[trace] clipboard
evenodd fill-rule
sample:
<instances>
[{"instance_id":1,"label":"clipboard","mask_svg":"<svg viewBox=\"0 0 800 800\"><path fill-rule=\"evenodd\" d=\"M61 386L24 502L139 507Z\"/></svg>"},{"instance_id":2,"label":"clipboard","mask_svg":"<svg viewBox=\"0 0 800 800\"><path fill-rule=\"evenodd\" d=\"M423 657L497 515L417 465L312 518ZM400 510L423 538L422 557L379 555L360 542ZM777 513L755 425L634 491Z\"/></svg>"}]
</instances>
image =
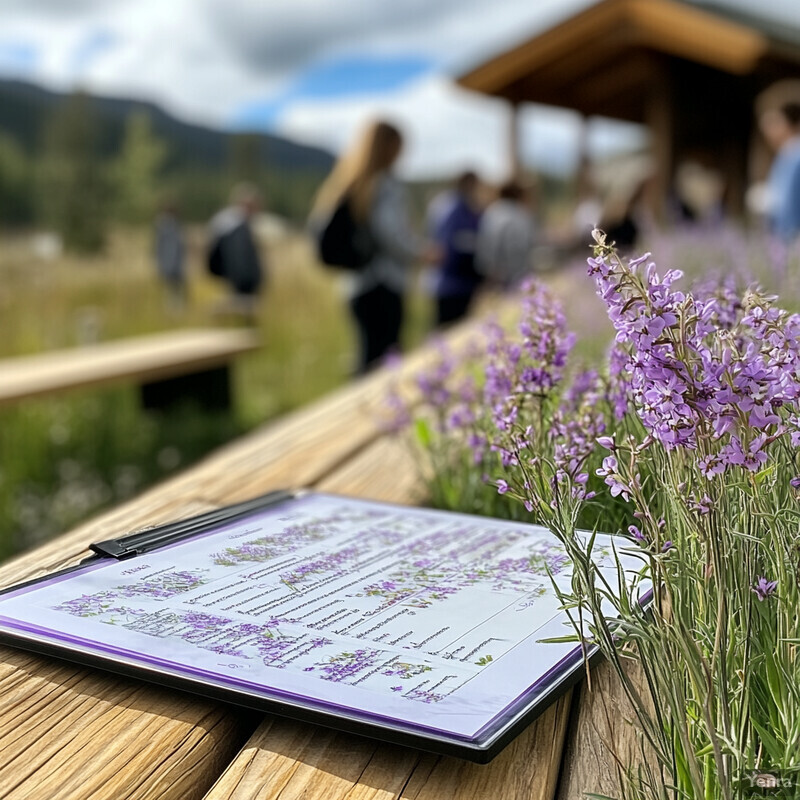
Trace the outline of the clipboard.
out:
<instances>
[{"instance_id":1,"label":"clipboard","mask_svg":"<svg viewBox=\"0 0 800 800\"><path fill-rule=\"evenodd\" d=\"M92 555L79 564L0 591L0 641L6 644L205 697L422 750L487 763L582 677L585 664L598 658L596 647L540 641L565 635L567 621L552 591L551 578L569 583L570 565L554 535L539 526L315 493L280 491L178 522L91 544ZM610 542L599 549L610 575L617 576Z\"/></svg>"}]
</instances>

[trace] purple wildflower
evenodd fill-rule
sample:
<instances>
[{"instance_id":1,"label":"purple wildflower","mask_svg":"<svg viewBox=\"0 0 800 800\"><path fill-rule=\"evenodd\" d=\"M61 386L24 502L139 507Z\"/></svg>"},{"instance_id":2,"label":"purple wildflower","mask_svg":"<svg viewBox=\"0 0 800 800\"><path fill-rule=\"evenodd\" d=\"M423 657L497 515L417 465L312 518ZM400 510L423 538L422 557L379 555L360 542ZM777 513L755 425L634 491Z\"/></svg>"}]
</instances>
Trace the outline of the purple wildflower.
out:
<instances>
[{"instance_id":1,"label":"purple wildflower","mask_svg":"<svg viewBox=\"0 0 800 800\"><path fill-rule=\"evenodd\" d=\"M753 588L752 590L762 602L772 596L775 592L778 584L777 581L770 581L761 576Z\"/></svg>"},{"instance_id":2,"label":"purple wildflower","mask_svg":"<svg viewBox=\"0 0 800 800\"><path fill-rule=\"evenodd\" d=\"M638 527L634 525L630 525L628 528L628 531L634 540L641 545L643 545L648 541L644 535Z\"/></svg>"},{"instance_id":3,"label":"purple wildflower","mask_svg":"<svg viewBox=\"0 0 800 800\"><path fill-rule=\"evenodd\" d=\"M617 471L618 463L616 457L612 456L608 456L603 459L602 466L595 471L597 475L604 478L604 482L609 486L612 497L622 496L624 500L629 501L630 497L630 487L623 483Z\"/></svg>"}]
</instances>

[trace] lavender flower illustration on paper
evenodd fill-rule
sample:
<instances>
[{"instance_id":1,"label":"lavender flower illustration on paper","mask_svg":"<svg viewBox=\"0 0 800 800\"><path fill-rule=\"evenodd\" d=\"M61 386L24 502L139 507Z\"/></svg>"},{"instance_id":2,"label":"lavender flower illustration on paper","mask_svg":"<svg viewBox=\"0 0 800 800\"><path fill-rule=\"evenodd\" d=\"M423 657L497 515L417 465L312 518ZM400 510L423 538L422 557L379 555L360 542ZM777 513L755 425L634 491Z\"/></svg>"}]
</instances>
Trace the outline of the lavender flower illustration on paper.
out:
<instances>
[{"instance_id":1,"label":"lavender flower illustration on paper","mask_svg":"<svg viewBox=\"0 0 800 800\"><path fill-rule=\"evenodd\" d=\"M387 676L396 676L402 680L406 680L432 670L430 666L426 664L413 663L400 661L394 661L380 672Z\"/></svg>"},{"instance_id":2,"label":"lavender flower illustration on paper","mask_svg":"<svg viewBox=\"0 0 800 800\"><path fill-rule=\"evenodd\" d=\"M381 655L381 651L374 649L359 649L353 651L343 652L331 657L324 662L318 665L321 678L333 682L345 682L361 673L373 668Z\"/></svg>"}]
</instances>

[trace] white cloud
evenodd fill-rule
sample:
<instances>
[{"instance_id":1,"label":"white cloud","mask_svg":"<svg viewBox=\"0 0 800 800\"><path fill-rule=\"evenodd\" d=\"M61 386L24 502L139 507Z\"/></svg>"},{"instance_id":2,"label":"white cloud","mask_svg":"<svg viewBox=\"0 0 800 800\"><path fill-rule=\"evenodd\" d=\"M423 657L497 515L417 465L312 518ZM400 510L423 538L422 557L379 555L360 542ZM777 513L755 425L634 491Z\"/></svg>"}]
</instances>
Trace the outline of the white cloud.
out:
<instances>
[{"instance_id":1,"label":"white cloud","mask_svg":"<svg viewBox=\"0 0 800 800\"><path fill-rule=\"evenodd\" d=\"M353 139L360 127L373 117L385 117L399 124L408 140L400 166L400 172L408 178L448 177L465 168L474 168L488 179L499 180L508 174L510 110L503 101L488 98L460 89L444 76L436 75L418 80L390 97L377 96L335 101L297 101L280 118L279 130L287 136L339 152ZM559 173L570 172L577 158L579 143L579 119L573 112L537 106L524 106L520 118L520 143L524 162L542 170ZM593 154L600 155L623 149L634 149L643 143L641 128L603 120L592 120L588 145Z\"/></svg>"},{"instance_id":2,"label":"white cloud","mask_svg":"<svg viewBox=\"0 0 800 800\"><path fill-rule=\"evenodd\" d=\"M447 68L472 63L487 53L525 35L539 23L592 0L498 0L490 5L481 0L397 0L391 4L368 0L294 0L135 0L4 0L0 7L0 27L5 38L33 44L41 56L29 77L61 90L78 83L90 90L152 98L187 116L223 124L241 104L275 93L311 60L336 54L391 53L420 54ZM75 56L94 32L102 31L114 41L83 66Z\"/></svg>"},{"instance_id":3,"label":"white cloud","mask_svg":"<svg viewBox=\"0 0 800 800\"><path fill-rule=\"evenodd\" d=\"M398 0L389 3L372 0L133 0L0 0L0 27L4 40L28 45L38 54L27 75L33 80L64 90L78 84L91 91L152 99L184 118L225 126L243 105L278 95L310 60L337 54L416 54L430 59L441 71L458 72L593 2L588 0ZM414 176L430 170L444 175L471 163L494 176L506 170L507 121L503 104L457 90L440 74L421 79L390 95L322 101L298 100L287 108L278 123L284 133L338 148L350 137L359 123L370 114L387 113L399 120L412 136L404 170ZM526 159L558 169L568 169L575 152L577 136L574 117L557 111L535 108L525 112L522 138ZM754 0L724 0L728 5L794 20L797 0L774 0L758 6ZM597 125L591 138L599 149L636 141L636 134ZM86 58L79 57L93 37L101 35L109 43Z\"/></svg>"},{"instance_id":4,"label":"white cloud","mask_svg":"<svg viewBox=\"0 0 800 800\"><path fill-rule=\"evenodd\" d=\"M403 129L407 141L400 169L406 176L413 177L429 174L448 175L469 165L494 177L500 175L506 168L504 151L497 145L504 135L504 109L502 102L474 96L456 88L442 76L431 76L417 81L389 97L361 97L335 101L297 101L280 118L279 130L286 135L304 141L324 146L338 152L349 143L367 120L374 117L385 117L395 122Z\"/></svg>"}]
</instances>

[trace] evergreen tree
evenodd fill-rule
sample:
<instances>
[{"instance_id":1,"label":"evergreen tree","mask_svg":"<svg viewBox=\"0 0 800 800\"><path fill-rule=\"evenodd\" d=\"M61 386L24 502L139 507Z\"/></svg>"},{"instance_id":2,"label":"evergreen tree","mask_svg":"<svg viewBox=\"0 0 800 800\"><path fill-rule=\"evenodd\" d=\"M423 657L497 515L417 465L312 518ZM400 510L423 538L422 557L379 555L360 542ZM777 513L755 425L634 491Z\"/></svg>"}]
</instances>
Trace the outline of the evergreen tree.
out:
<instances>
[{"instance_id":1,"label":"evergreen tree","mask_svg":"<svg viewBox=\"0 0 800 800\"><path fill-rule=\"evenodd\" d=\"M233 134L230 139L229 152L229 169L233 182L246 181L260 185L263 178L262 139L258 134L249 133Z\"/></svg>"},{"instance_id":2,"label":"evergreen tree","mask_svg":"<svg viewBox=\"0 0 800 800\"><path fill-rule=\"evenodd\" d=\"M127 117L121 150L113 166L112 173L118 217L123 221L134 224L149 223L157 211L160 191L160 176L167 154L166 144L153 133L150 115L144 111L135 111Z\"/></svg>"},{"instance_id":3,"label":"evergreen tree","mask_svg":"<svg viewBox=\"0 0 800 800\"><path fill-rule=\"evenodd\" d=\"M29 223L32 219L33 191L31 184L31 165L23 150L12 137L0 133L0 227Z\"/></svg>"},{"instance_id":4,"label":"evergreen tree","mask_svg":"<svg viewBox=\"0 0 800 800\"><path fill-rule=\"evenodd\" d=\"M85 94L78 92L67 98L54 112L45 132L42 156L38 171L38 202L41 220L61 235L66 247L83 252L97 252L105 246L108 224L108 209L109 191L107 169L98 152L98 128L90 99Z\"/></svg>"}]
</instances>

